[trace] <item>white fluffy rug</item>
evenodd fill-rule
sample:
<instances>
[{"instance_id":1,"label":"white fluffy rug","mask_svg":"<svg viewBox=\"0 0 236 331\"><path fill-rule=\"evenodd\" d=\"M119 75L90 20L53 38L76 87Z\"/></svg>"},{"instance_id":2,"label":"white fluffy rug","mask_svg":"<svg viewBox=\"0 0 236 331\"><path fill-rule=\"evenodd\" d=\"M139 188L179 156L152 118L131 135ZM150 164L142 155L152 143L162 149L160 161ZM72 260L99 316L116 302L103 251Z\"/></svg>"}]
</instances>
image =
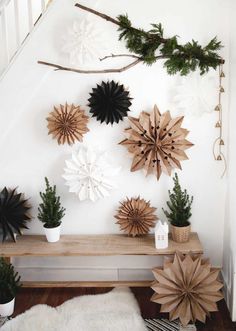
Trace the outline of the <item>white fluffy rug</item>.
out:
<instances>
[{"instance_id":1,"label":"white fluffy rug","mask_svg":"<svg viewBox=\"0 0 236 331\"><path fill-rule=\"evenodd\" d=\"M76 297L55 308L50 307L46 305L38 305L33 307L24 313L9 321L1 328L1 331L87 331L146 331L147 329L141 316L138 304L130 289L115 289L110 292L105 294Z\"/></svg>"}]
</instances>

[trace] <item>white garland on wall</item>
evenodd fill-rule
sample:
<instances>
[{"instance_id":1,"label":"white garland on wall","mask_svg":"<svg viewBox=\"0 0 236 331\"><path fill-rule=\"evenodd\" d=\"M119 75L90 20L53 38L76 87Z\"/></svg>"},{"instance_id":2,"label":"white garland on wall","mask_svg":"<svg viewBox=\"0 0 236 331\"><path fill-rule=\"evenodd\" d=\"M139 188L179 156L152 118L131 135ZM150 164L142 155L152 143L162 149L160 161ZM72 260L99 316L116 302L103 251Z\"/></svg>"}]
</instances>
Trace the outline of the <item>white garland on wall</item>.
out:
<instances>
[{"instance_id":1,"label":"white garland on wall","mask_svg":"<svg viewBox=\"0 0 236 331\"><path fill-rule=\"evenodd\" d=\"M188 115L192 116L199 117L206 113L210 113L214 111L215 105L215 101L217 97L217 77L214 73L209 73L201 76L199 72L194 72L185 77L181 77L177 83L174 89L173 103L175 104L175 111L174 111L176 115Z\"/></svg>"},{"instance_id":2,"label":"white garland on wall","mask_svg":"<svg viewBox=\"0 0 236 331\"><path fill-rule=\"evenodd\" d=\"M73 151L72 156L70 160L66 160L66 167L64 170L63 178L66 180L66 185L69 186L69 192L75 193L81 201L88 199L92 201L95 201L101 198L106 197L110 195L110 191L116 187L113 181L113 177L118 174L120 168L114 168L108 161L107 156L105 152L100 152L90 147L80 147L78 151Z\"/></svg>"},{"instance_id":3,"label":"white garland on wall","mask_svg":"<svg viewBox=\"0 0 236 331\"><path fill-rule=\"evenodd\" d=\"M82 21L74 21L72 25L67 28L67 33L63 37L63 44L61 50L69 56L69 60L71 64L75 65L79 65L89 63L96 59L97 61L101 57L106 49L105 45L105 41L102 36L104 35L92 22L87 19L83 19Z\"/></svg>"}]
</instances>

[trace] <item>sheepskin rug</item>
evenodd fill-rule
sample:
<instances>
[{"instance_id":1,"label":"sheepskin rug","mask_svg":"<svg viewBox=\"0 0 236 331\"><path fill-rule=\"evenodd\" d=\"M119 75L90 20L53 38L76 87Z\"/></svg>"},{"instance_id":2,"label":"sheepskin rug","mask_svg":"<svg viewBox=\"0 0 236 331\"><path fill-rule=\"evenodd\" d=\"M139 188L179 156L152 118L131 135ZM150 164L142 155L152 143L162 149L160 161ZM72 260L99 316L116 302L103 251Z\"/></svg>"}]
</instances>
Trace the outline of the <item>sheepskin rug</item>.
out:
<instances>
[{"instance_id":1,"label":"sheepskin rug","mask_svg":"<svg viewBox=\"0 0 236 331\"><path fill-rule=\"evenodd\" d=\"M94 295L88 295L74 298L55 308L45 305L36 305L24 313L9 321L1 328L1 331L87 331L148 331L141 316L138 304L131 290L127 288L120 289L116 288L109 292L104 294Z\"/></svg>"}]
</instances>

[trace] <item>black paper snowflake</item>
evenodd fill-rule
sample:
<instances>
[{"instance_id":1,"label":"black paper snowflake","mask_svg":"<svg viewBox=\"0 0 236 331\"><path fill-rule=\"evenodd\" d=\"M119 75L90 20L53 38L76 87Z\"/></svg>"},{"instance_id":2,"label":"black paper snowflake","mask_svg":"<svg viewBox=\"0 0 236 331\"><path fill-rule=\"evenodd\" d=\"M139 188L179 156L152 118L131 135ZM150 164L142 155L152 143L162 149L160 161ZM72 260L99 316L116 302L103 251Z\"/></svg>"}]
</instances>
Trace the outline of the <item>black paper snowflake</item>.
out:
<instances>
[{"instance_id":1,"label":"black paper snowflake","mask_svg":"<svg viewBox=\"0 0 236 331\"><path fill-rule=\"evenodd\" d=\"M21 235L21 229L23 228L28 229L27 225L27 221L30 220L30 216L27 214L30 208L28 205L27 200L23 199L22 193L17 194L16 189L9 190L5 187L0 193L0 231L2 234L2 240L4 241L7 237L11 237L15 241L14 233Z\"/></svg>"},{"instance_id":2,"label":"black paper snowflake","mask_svg":"<svg viewBox=\"0 0 236 331\"><path fill-rule=\"evenodd\" d=\"M96 117L98 121L109 123L113 124L115 122L117 123L125 117L130 109L129 108L131 104L131 99L133 99L129 97L129 92L125 90L124 86L117 83L113 81L104 82L104 80L101 85L97 85L97 87L92 89L92 93L90 93L90 98L88 99L89 103L88 105L90 108L90 113L93 113L92 117Z\"/></svg>"}]
</instances>

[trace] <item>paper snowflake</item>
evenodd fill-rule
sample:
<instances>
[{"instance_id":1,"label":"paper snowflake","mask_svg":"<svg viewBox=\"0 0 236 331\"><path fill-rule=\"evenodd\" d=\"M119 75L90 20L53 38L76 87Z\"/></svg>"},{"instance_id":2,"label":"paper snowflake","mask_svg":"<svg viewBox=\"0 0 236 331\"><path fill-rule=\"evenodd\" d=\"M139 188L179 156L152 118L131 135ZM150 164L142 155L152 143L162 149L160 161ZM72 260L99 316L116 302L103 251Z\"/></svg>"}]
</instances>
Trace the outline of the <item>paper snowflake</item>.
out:
<instances>
[{"instance_id":1,"label":"paper snowflake","mask_svg":"<svg viewBox=\"0 0 236 331\"><path fill-rule=\"evenodd\" d=\"M113 81L103 82L95 88L93 88L90 94L89 102L88 106L90 107L90 113L92 113L92 116L98 118L96 119L102 123L104 122L107 124L116 122L123 121L123 118L127 116L129 109L131 105L131 98L129 95L129 91L125 90L124 86L112 80Z\"/></svg>"},{"instance_id":2,"label":"paper snowflake","mask_svg":"<svg viewBox=\"0 0 236 331\"><path fill-rule=\"evenodd\" d=\"M66 165L65 172L63 177L66 181L66 185L69 186L69 192L75 193L81 201L88 199L92 201L95 201L101 198L109 196L110 190L116 187L115 186L112 178L118 173L119 169L114 167L108 162L106 154L103 152L98 152L91 148L82 147L77 151L72 153L72 158L66 161Z\"/></svg>"},{"instance_id":3,"label":"paper snowflake","mask_svg":"<svg viewBox=\"0 0 236 331\"><path fill-rule=\"evenodd\" d=\"M87 20L80 21L74 21L72 27L68 28L67 34L63 38L64 44L62 48L62 52L67 53L69 56L70 63L74 65L79 65L88 63L100 57L104 51L105 46L104 41L101 37L102 33L97 30L93 24Z\"/></svg>"},{"instance_id":4,"label":"paper snowflake","mask_svg":"<svg viewBox=\"0 0 236 331\"><path fill-rule=\"evenodd\" d=\"M194 116L199 117L205 113L209 113L214 110L215 102L217 98L217 91L218 91L216 78L209 74L202 76L199 75L199 73L193 73L185 77L182 77L180 81L174 90L175 90L173 101L175 104L175 114L181 114Z\"/></svg>"}]
</instances>

